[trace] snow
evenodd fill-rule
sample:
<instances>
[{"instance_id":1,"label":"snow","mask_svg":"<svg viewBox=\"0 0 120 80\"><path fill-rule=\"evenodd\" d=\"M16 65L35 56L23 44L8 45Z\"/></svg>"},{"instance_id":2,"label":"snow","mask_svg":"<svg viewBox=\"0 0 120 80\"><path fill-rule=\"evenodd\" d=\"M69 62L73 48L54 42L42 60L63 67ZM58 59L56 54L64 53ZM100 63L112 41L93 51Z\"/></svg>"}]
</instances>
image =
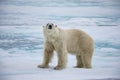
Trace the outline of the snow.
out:
<instances>
[{"instance_id":1,"label":"snow","mask_svg":"<svg viewBox=\"0 0 120 80\"><path fill-rule=\"evenodd\" d=\"M62 70L53 70L53 67L56 63L56 58L54 58L53 62L49 65L51 65L51 67L47 69L43 69L37 68L37 66L41 61L41 56L36 55L32 56L28 55L23 55L25 54L21 55L16 54L10 55L12 56L5 54L8 52L3 52L1 49L2 53L6 56L2 56L1 63L2 61L0 68L2 69L0 75L1 76L0 79L2 79L2 78L6 80L17 80L15 79L19 80L23 79L24 80L30 79L31 80L44 80L48 79L57 80L55 79L59 80L63 79L67 80L71 80L76 79L76 80L83 79L94 79L111 78L119 78L119 72L117 70L118 67L115 66L117 66L117 62L112 62L108 64L109 63L105 64L103 63L105 62L98 61L94 61L97 60L97 57L99 61L100 57L94 56L93 61L94 66L93 69L81 69L73 68L73 65L75 65L75 57L74 57L70 55L69 56L68 61L68 65L66 69ZM96 64L96 62L99 62L99 64ZM114 64L114 66L112 66L110 65ZM109 59L108 57L107 59Z\"/></svg>"},{"instance_id":2,"label":"snow","mask_svg":"<svg viewBox=\"0 0 120 80\"><path fill-rule=\"evenodd\" d=\"M97 80L95 79L102 80L120 80L120 75L119 77L120 71L120 37L119 38L120 32L120 20L119 13L120 15L119 6L119 1L117 0L68 0L58 0L40 0L42 1L36 0L31 0L27 1L21 0L14 1L16 0L6 0L0 2L0 80L55 80L90 80ZM64 29L69 29L73 28L80 29L86 32L94 39L95 43L95 49L93 57L93 62L92 60L93 68L91 69L78 68L74 68L72 67L76 65L76 59L74 55L68 55L68 61L67 66L65 69L61 70L56 70L52 69L57 65L57 57L55 51L54 54L55 54L53 59L51 63L50 62L50 67L46 69L41 69L36 66L43 62L42 61L43 55L44 39L42 30L42 26L48 22L51 22L58 25L60 27Z\"/></svg>"}]
</instances>

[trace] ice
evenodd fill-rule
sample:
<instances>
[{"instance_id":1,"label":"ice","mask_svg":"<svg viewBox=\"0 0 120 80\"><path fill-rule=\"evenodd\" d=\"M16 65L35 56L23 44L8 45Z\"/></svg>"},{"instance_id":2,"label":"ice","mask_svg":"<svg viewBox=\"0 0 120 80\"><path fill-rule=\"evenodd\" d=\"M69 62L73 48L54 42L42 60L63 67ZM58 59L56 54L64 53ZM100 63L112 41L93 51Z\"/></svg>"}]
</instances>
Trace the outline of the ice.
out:
<instances>
[{"instance_id":1,"label":"ice","mask_svg":"<svg viewBox=\"0 0 120 80\"><path fill-rule=\"evenodd\" d=\"M120 36L119 38L120 32L120 21L119 0L68 0L58 0L40 0L42 1L36 0L31 0L27 1L21 0L2 0L0 3L0 80L55 80L90 80L120 80L120 66L119 68L120 60ZM37 68L38 64L42 63L43 55L44 39L42 30L42 26L49 22L51 22L58 25L58 27L60 27L64 29L69 29L73 28L80 29L86 32L94 39L95 45L95 49L93 57L93 62L92 60L93 68L91 69L78 68L74 68L72 67L76 65L76 59L74 55L68 55L68 60L67 67L63 70L56 70L52 69L57 65L57 57L56 52L54 52L54 56L49 68L45 69Z\"/></svg>"},{"instance_id":2,"label":"ice","mask_svg":"<svg viewBox=\"0 0 120 80\"><path fill-rule=\"evenodd\" d=\"M10 48L7 50L2 47L1 46L0 53L0 60L1 64L0 68L2 69L0 74L1 78L1 79L10 80L14 80L18 79L18 80L22 79L24 80L28 79L35 80L33 79L40 80L38 79L44 80L49 79L56 80L57 77L57 80L66 79L72 80L75 79L77 80L82 79L108 79L106 78L112 79L116 79L120 78L119 75L120 74L119 67L120 62L118 62L120 58L120 55L119 44L115 44L118 43L119 39L117 36L119 36L119 28L115 27L107 28L109 27L99 27L96 26L92 27L75 27L83 30L88 33L94 38L96 45L94 54L93 59L93 68L91 69L77 69L72 67L75 66L76 62L75 56L73 55L68 55L68 64L66 69L58 71L52 69L57 63L57 58L56 53L54 57L54 58L50 64L50 68L46 69L43 69L37 68L37 65L41 63L42 62L43 50L43 42L42 43L40 44L34 44L33 47L39 46L38 47L33 49L29 47L30 46L25 44L27 44L26 41L23 45L23 48L25 49L20 49L19 45L16 46L16 48ZM43 40L42 31L41 29L40 33L37 27L32 26L28 29L25 29L26 31L27 32L21 31L17 33L21 33L23 32L25 34L30 35L33 37L28 36L30 37L27 36L24 38L32 41L38 41ZM1 43L5 43L8 41L1 40L0 44ZM9 43L13 42L16 40L12 39ZM111 46L107 45L105 45L106 43L111 44ZM29 32L31 33L32 31L32 29L34 34L29 34ZM28 47L28 49L26 49L24 48ZM16 28L13 30L16 30L17 32ZM114 42L114 38L116 39ZM15 33L14 36L16 35ZM65 29L67 29L66 27ZM41 36L41 40L40 38ZM103 44L102 42L103 40ZM29 44L31 44L30 42ZM106 30L108 31L105 31ZM104 35L105 34L107 35ZM8 40L9 41L9 38ZM19 42L19 39L18 40ZM105 46L102 46L103 45ZM119 47L116 47L117 46Z\"/></svg>"}]
</instances>

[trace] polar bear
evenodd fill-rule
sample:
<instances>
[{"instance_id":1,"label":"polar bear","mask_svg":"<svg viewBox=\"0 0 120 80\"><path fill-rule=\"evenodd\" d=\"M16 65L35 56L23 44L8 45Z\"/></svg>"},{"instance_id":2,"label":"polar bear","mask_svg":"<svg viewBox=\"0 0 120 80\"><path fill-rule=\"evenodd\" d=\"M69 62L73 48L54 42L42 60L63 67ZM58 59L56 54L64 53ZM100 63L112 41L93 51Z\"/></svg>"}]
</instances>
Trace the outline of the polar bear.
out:
<instances>
[{"instance_id":1,"label":"polar bear","mask_svg":"<svg viewBox=\"0 0 120 80\"><path fill-rule=\"evenodd\" d=\"M44 45L44 52L43 63L39 65L38 66L38 67L43 68L48 68L53 55L53 51L56 51L58 58L58 62L57 66L53 69L58 70L62 69L66 67L67 57L67 53L70 53L76 55L77 65L74 67L79 68L92 68L92 58L94 50L94 42L93 40L88 34L81 30L76 29L72 29L64 30L58 27L52 23L49 23L44 26L43 27L44 36L45 40Z\"/></svg>"}]
</instances>

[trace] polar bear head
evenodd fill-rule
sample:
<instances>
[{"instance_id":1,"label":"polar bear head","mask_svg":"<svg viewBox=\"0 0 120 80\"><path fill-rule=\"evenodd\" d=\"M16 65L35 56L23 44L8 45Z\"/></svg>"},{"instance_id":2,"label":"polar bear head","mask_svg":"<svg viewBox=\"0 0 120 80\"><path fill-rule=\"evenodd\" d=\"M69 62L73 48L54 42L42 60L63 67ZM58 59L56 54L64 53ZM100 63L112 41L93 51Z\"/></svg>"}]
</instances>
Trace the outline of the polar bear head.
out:
<instances>
[{"instance_id":1,"label":"polar bear head","mask_svg":"<svg viewBox=\"0 0 120 80\"><path fill-rule=\"evenodd\" d=\"M44 26L43 27L43 31L45 36L54 36L58 34L59 30L59 29L56 24L55 26L53 23L48 23Z\"/></svg>"}]
</instances>

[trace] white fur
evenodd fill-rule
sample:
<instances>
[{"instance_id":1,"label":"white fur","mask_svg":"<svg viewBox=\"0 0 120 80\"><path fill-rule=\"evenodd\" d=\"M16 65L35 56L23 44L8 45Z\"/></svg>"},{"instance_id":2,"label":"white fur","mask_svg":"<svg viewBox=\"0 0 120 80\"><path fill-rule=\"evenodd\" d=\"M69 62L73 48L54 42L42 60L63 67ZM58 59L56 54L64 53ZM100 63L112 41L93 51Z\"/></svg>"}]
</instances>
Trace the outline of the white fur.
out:
<instances>
[{"instance_id":1,"label":"white fur","mask_svg":"<svg viewBox=\"0 0 120 80\"><path fill-rule=\"evenodd\" d=\"M44 57L43 64L39 65L38 67L44 68L48 67L48 65L53 55L53 53L54 49L57 53L58 57L58 65L53 69L62 69L66 67L67 57L67 53L75 54L76 55L77 63L76 67L83 68L90 68L92 67L91 60L92 62L92 57L94 50L94 42L92 38L87 34L83 31L77 29L73 29L65 30L59 28L55 25L52 26L52 29L48 29L48 26L49 25L53 23L49 23L49 24L43 27L45 28L43 29L45 40Z\"/></svg>"}]
</instances>

